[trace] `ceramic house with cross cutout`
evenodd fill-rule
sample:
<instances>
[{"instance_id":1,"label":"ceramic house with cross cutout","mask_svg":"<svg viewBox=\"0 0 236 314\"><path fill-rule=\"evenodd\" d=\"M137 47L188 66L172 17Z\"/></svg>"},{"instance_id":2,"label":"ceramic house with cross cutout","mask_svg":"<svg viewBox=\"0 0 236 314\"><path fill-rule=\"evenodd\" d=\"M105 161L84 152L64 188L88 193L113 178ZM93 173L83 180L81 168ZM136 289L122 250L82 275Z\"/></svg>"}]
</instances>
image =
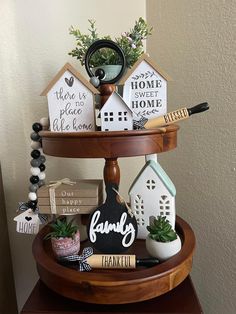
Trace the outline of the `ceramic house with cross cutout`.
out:
<instances>
[{"instance_id":1,"label":"ceramic house with cross cutout","mask_svg":"<svg viewBox=\"0 0 236 314\"><path fill-rule=\"evenodd\" d=\"M133 114L131 110L127 105L120 95L119 95L115 92L112 93L112 94L105 103L100 111L101 125L101 130L104 131L109 131L128 130L132 130L133 128Z\"/></svg>"},{"instance_id":2,"label":"ceramic house with cross cutout","mask_svg":"<svg viewBox=\"0 0 236 314\"><path fill-rule=\"evenodd\" d=\"M67 62L64 66L56 75L41 94L43 96L47 96L51 131L56 132L79 132L94 131L95 127L94 98L95 94L99 94L99 91L91 84L75 69Z\"/></svg>"},{"instance_id":3,"label":"ceramic house with cross cutout","mask_svg":"<svg viewBox=\"0 0 236 314\"><path fill-rule=\"evenodd\" d=\"M150 219L159 215L166 216L173 228L175 228L175 218L176 214L175 209L175 200L176 190L174 185L168 176L159 163L152 160L148 160L136 178L131 186L129 191L130 201L130 205L135 215L137 221L138 227L138 234L137 238L141 239L145 239L148 234L146 227L150 223Z\"/></svg>"},{"instance_id":4,"label":"ceramic house with cross cutout","mask_svg":"<svg viewBox=\"0 0 236 314\"><path fill-rule=\"evenodd\" d=\"M141 57L120 81L119 84L123 86L123 98L131 109L136 117L139 118L142 116L149 119L161 116L167 113L167 82L171 80L171 79L159 66L155 64L147 54L143 54Z\"/></svg>"}]
</instances>

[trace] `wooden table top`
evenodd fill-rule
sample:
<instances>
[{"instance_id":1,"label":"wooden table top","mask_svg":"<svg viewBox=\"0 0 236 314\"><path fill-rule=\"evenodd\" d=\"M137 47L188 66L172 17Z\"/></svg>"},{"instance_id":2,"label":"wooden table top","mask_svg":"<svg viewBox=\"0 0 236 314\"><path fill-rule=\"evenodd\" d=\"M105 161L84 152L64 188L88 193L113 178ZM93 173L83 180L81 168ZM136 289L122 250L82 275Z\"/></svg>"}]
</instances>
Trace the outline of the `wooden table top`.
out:
<instances>
[{"instance_id":1,"label":"wooden table top","mask_svg":"<svg viewBox=\"0 0 236 314\"><path fill-rule=\"evenodd\" d=\"M33 290L31 294L22 309L21 314L79 314L112 313L120 314L129 313L145 314L150 313L174 313L183 314L187 313L198 314L203 312L190 277L188 276L181 284L169 292L156 298L147 301L135 303L114 305L105 305L91 304L68 299L57 294L51 290L39 280Z\"/></svg>"}]
</instances>

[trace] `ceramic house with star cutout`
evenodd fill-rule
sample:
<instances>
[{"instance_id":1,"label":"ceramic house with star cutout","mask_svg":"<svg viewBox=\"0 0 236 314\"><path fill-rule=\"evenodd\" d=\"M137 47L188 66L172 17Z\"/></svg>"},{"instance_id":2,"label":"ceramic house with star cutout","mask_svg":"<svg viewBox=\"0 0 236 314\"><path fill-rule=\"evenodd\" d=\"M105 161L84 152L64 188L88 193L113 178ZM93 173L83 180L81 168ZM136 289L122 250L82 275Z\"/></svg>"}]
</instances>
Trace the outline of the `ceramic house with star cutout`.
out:
<instances>
[{"instance_id":1,"label":"ceramic house with star cutout","mask_svg":"<svg viewBox=\"0 0 236 314\"><path fill-rule=\"evenodd\" d=\"M151 58L147 54L143 54L141 57L120 81L119 84L123 86L123 98L135 115L139 118L142 116L149 119L161 116L167 113L167 82L171 80L170 76L163 71L159 66L155 64Z\"/></svg>"},{"instance_id":2,"label":"ceramic house with star cutout","mask_svg":"<svg viewBox=\"0 0 236 314\"><path fill-rule=\"evenodd\" d=\"M148 160L136 178L131 186L129 191L130 201L130 205L135 215L137 221L138 227L138 234L137 238L141 239L145 239L147 237L148 233L146 226L150 224L150 218L158 216L166 216L170 223L173 228L175 228L175 220L176 216L175 207L175 200L176 190L174 185L171 180L163 169L158 162L152 160Z\"/></svg>"},{"instance_id":3,"label":"ceramic house with star cutout","mask_svg":"<svg viewBox=\"0 0 236 314\"><path fill-rule=\"evenodd\" d=\"M105 103L100 111L101 125L101 130L104 131L109 131L128 130L132 130L133 128L133 114L131 110L127 105L120 95L115 92L112 93L112 94Z\"/></svg>"},{"instance_id":4,"label":"ceramic house with star cutout","mask_svg":"<svg viewBox=\"0 0 236 314\"><path fill-rule=\"evenodd\" d=\"M78 132L95 131L94 96L100 92L91 84L75 69L67 62L64 66L56 75L41 94L43 96L47 96L51 131L56 132Z\"/></svg>"}]
</instances>

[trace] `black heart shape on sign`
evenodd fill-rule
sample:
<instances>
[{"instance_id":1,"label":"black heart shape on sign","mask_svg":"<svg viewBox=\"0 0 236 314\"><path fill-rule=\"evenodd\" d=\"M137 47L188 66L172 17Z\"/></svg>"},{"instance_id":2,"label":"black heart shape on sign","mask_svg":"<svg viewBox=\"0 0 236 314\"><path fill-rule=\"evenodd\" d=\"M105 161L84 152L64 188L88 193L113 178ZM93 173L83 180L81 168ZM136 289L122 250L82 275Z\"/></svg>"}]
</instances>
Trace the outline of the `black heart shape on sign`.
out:
<instances>
[{"instance_id":1,"label":"black heart shape on sign","mask_svg":"<svg viewBox=\"0 0 236 314\"><path fill-rule=\"evenodd\" d=\"M27 216L24 218L28 221L32 220L32 217Z\"/></svg>"},{"instance_id":2,"label":"black heart shape on sign","mask_svg":"<svg viewBox=\"0 0 236 314\"><path fill-rule=\"evenodd\" d=\"M72 86L74 82L74 77L72 76L69 78L71 79L65 78L65 81L69 87L73 87Z\"/></svg>"}]
</instances>

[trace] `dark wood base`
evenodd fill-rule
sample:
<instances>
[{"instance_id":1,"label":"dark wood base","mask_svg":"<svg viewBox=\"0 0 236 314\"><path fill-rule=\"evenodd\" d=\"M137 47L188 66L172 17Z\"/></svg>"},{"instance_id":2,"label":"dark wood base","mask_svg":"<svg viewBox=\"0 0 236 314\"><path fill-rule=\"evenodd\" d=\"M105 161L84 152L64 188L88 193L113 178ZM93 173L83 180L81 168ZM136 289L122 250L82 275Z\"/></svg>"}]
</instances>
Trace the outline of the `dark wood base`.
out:
<instances>
[{"instance_id":1,"label":"dark wood base","mask_svg":"<svg viewBox=\"0 0 236 314\"><path fill-rule=\"evenodd\" d=\"M133 313L141 314L154 313L158 314L159 313L198 314L203 313L201 306L198 299L190 277L187 277L180 285L171 291L161 296L147 301L129 304L107 305L90 304L68 299L57 294L50 289L40 281L37 283L30 296L23 307L21 314L77 314L114 313L118 314Z\"/></svg>"}]
</instances>

